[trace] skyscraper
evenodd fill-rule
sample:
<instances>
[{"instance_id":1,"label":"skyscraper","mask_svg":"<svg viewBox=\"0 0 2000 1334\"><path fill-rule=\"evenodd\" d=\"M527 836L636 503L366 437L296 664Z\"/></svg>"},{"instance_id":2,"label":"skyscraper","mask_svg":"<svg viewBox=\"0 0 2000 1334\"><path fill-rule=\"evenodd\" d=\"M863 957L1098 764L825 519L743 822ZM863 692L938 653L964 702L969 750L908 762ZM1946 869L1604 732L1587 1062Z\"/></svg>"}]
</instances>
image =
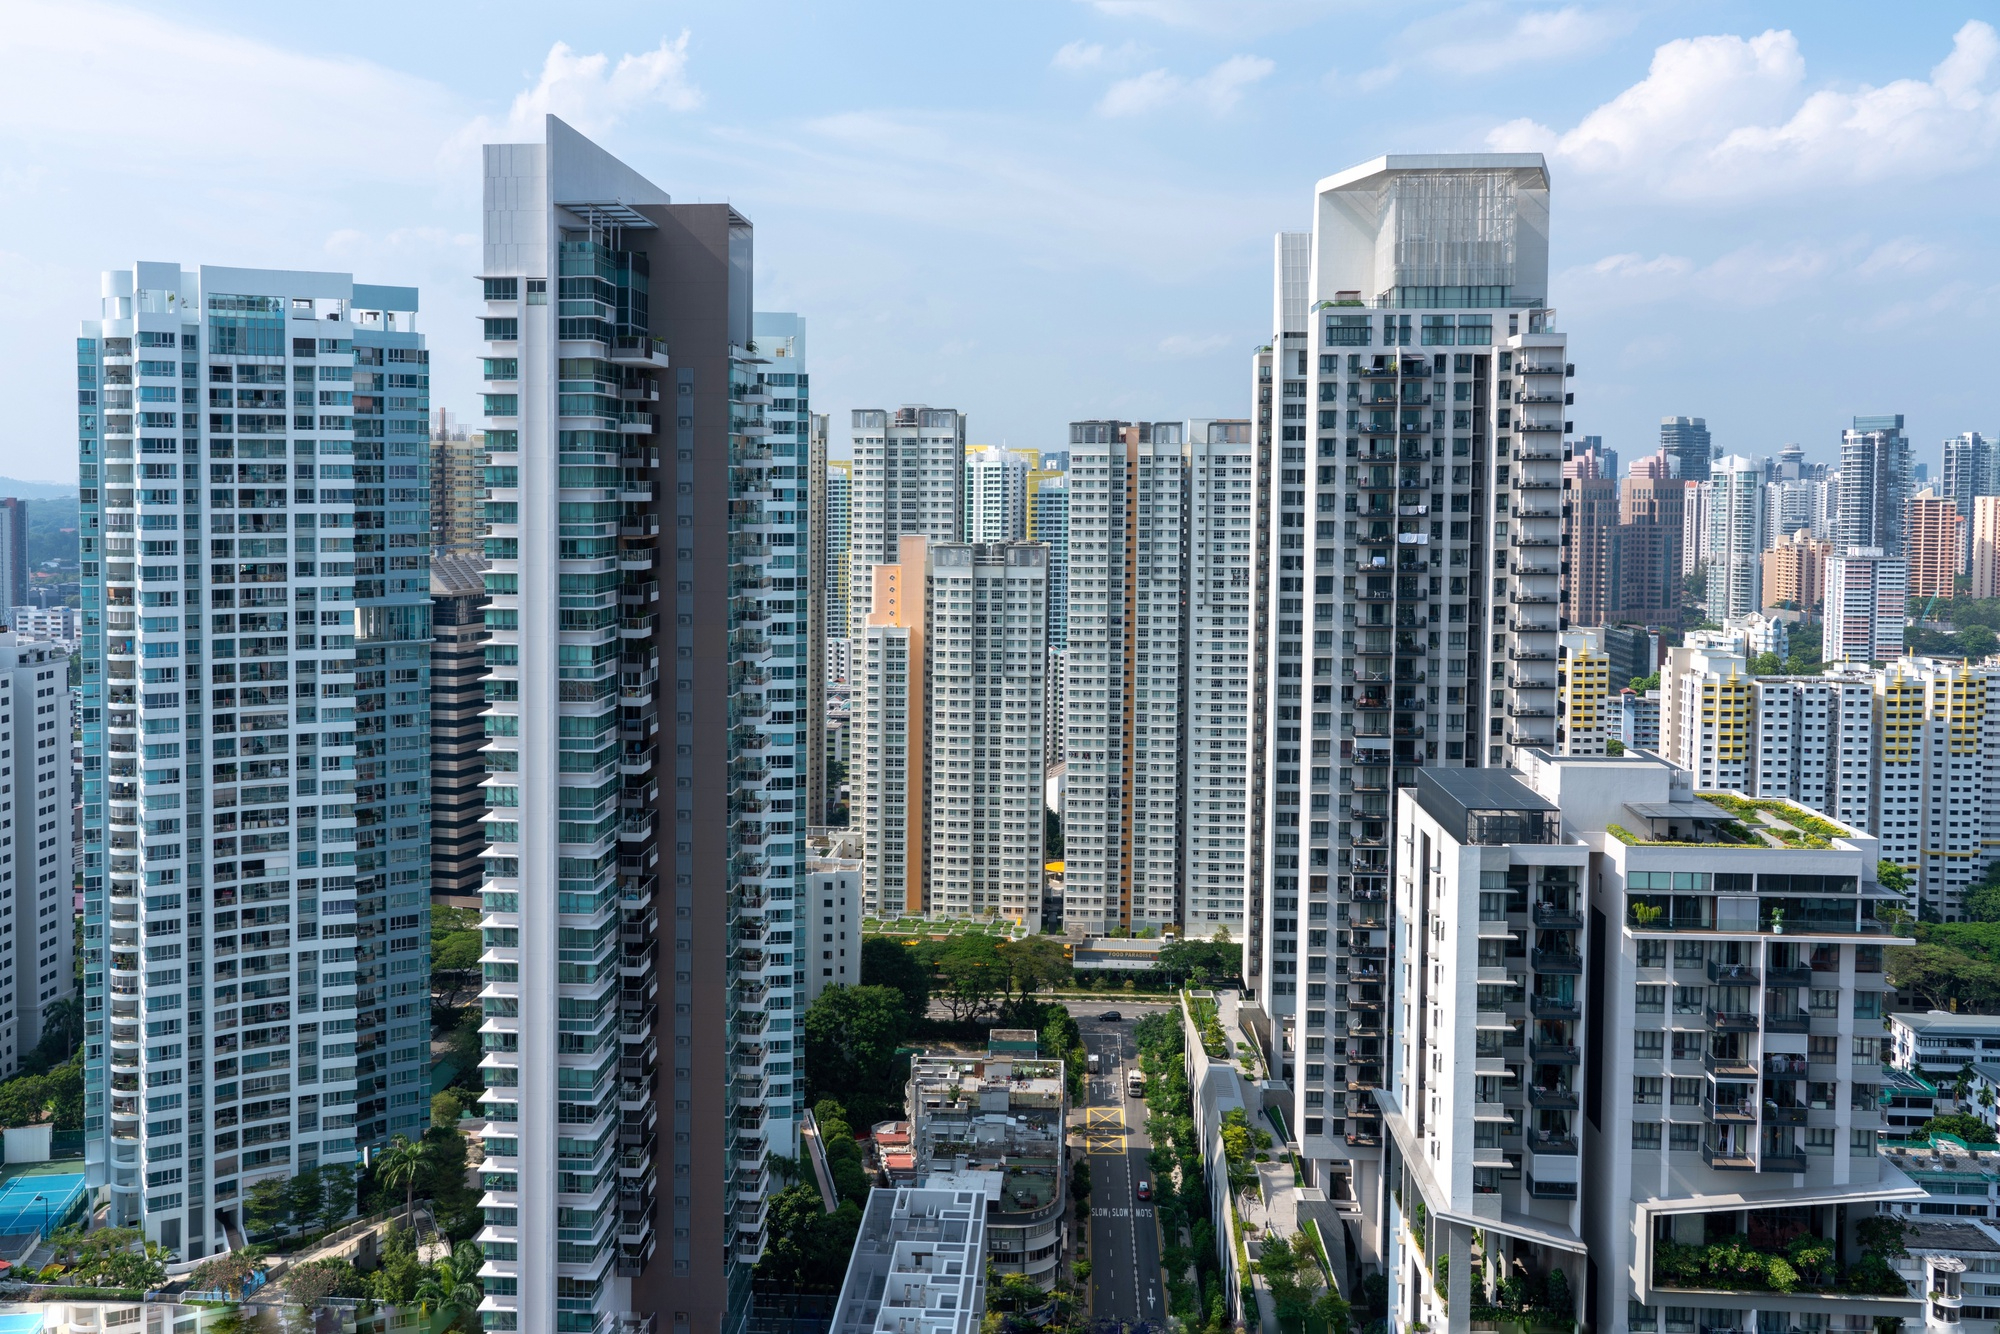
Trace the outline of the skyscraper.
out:
<instances>
[{"instance_id":1,"label":"skyscraper","mask_svg":"<svg viewBox=\"0 0 2000 1334\"><path fill-rule=\"evenodd\" d=\"M1259 654L1270 680L1263 777L1264 955L1245 970L1276 1030L1309 1179L1332 1199L1359 1198L1364 1219L1374 1216L1373 1173L1349 1171L1348 1160L1378 1155L1386 913L1392 855L1390 794L1426 765L1507 764L1520 746L1554 745L1568 367L1566 341L1547 310L1549 179L1537 154L1384 157L1325 179L1314 188L1314 233L1281 235L1275 251L1275 325L1270 352L1274 409L1269 514L1260 533L1272 580Z\"/></svg>"},{"instance_id":2,"label":"skyscraper","mask_svg":"<svg viewBox=\"0 0 2000 1334\"><path fill-rule=\"evenodd\" d=\"M486 641L484 559L441 555L433 558L431 575L433 640L430 659L431 885L432 896L465 907L477 907L483 877L485 749L484 645Z\"/></svg>"},{"instance_id":3,"label":"skyscraper","mask_svg":"<svg viewBox=\"0 0 2000 1334\"><path fill-rule=\"evenodd\" d=\"M1971 597L1988 598L2000 596L2000 497L1976 497L1970 524L1972 532L1968 563Z\"/></svg>"},{"instance_id":4,"label":"skyscraper","mask_svg":"<svg viewBox=\"0 0 2000 1334\"><path fill-rule=\"evenodd\" d=\"M1975 499L1981 496L2000 494L2000 449L1995 448L1996 443L1974 430L1944 440L1940 492L1951 500L1965 523L1964 537L1969 541Z\"/></svg>"},{"instance_id":5,"label":"skyscraper","mask_svg":"<svg viewBox=\"0 0 2000 1334\"><path fill-rule=\"evenodd\" d=\"M1952 499L1927 492L1907 500L1903 525L1906 541L1908 572L1907 592L1911 599L1926 600L1933 598L1948 600L1953 596L1956 576L1964 566L1966 521Z\"/></svg>"},{"instance_id":6,"label":"skyscraper","mask_svg":"<svg viewBox=\"0 0 2000 1334\"><path fill-rule=\"evenodd\" d=\"M803 857L795 712L801 704L797 486L808 443L767 424L781 363L754 350L753 226L727 204L683 205L551 115L543 142L485 146L485 354L514 377L487 399L492 475L487 783L485 1131L488 1328L640 1327L673 1312L674 1328L717 1334L742 1307L764 1239L768 1153L795 1153L795 968L791 944L767 925L790 921ZM615 1143L622 1169L600 1170Z\"/></svg>"},{"instance_id":7,"label":"skyscraper","mask_svg":"<svg viewBox=\"0 0 2000 1334\"><path fill-rule=\"evenodd\" d=\"M1660 443L1662 451L1678 462L1677 476L1684 481L1705 481L1709 478L1713 453L1711 436L1704 419L1698 417L1670 416L1661 418Z\"/></svg>"},{"instance_id":8,"label":"skyscraper","mask_svg":"<svg viewBox=\"0 0 2000 1334\"><path fill-rule=\"evenodd\" d=\"M795 763L797 829L824 823L826 628L822 603L824 554L814 512L814 493L825 475L823 414L812 414L805 318L790 312L757 312L753 318L757 366L748 403L763 398L766 439L771 455L771 503L764 520L770 546L771 612L783 615L785 595L790 594L790 621L769 624L772 639L793 638L791 707L772 710L767 725L799 727L792 737ZM784 700L782 685L773 700Z\"/></svg>"},{"instance_id":9,"label":"skyscraper","mask_svg":"<svg viewBox=\"0 0 2000 1334\"><path fill-rule=\"evenodd\" d=\"M483 510L486 496L484 470L486 463L483 432L469 431L442 408L436 413L431 432L431 523L433 540L437 554L468 558L480 556L485 530Z\"/></svg>"},{"instance_id":10,"label":"skyscraper","mask_svg":"<svg viewBox=\"0 0 2000 1334\"><path fill-rule=\"evenodd\" d=\"M1606 623L1616 594L1611 582L1612 548L1620 511L1620 482L1608 476L1590 475L1568 479L1570 573L1564 610L1570 626L1598 626Z\"/></svg>"},{"instance_id":11,"label":"skyscraper","mask_svg":"<svg viewBox=\"0 0 2000 1334\"><path fill-rule=\"evenodd\" d=\"M1708 485L1709 531L1707 546L1707 596L1709 620L1719 623L1759 611L1762 606L1761 586L1766 516L1763 463L1737 454L1714 460Z\"/></svg>"},{"instance_id":12,"label":"skyscraper","mask_svg":"<svg viewBox=\"0 0 2000 1334\"><path fill-rule=\"evenodd\" d=\"M873 564L897 560L900 538L917 534L939 542L962 541L965 520L963 483L966 419L962 412L908 404L893 412L877 409L854 409L852 421L853 479L849 546L850 572L847 596L853 638L860 638L873 585L866 572Z\"/></svg>"},{"instance_id":13,"label":"skyscraper","mask_svg":"<svg viewBox=\"0 0 2000 1334\"><path fill-rule=\"evenodd\" d=\"M851 459L829 459L826 471L825 565L822 580L826 598L827 632L831 637L847 638L851 623L848 592L851 574L851 536L853 465Z\"/></svg>"},{"instance_id":14,"label":"skyscraper","mask_svg":"<svg viewBox=\"0 0 2000 1334\"><path fill-rule=\"evenodd\" d=\"M1887 557L1901 557L1904 553L1904 505L1911 492L1911 451L1903 431L1902 414L1883 416L1855 416L1852 428L1843 432L1839 490L1836 547L1844 553L1848 548L1880 548Z\"/></svg>"},{"instance_id":15,"label":"skyscraper","mask_svg":"<svg viewBox=\"0 0 2000 1334\"><path fill-rule=\"evenodd\" d=\"M1682 550L1686 485L1672 478L1635 475L1621 482L1619 525L1612 533L1606 580L1610 600L1606 618L1609 622L1655 626L1677 626L1681 623Z\"/></svg>"},{"instance_id":16,"label":"skyscraper","mask_svg":"<svg viewBox=\"0 0 2000 1334\"><path fill-rule=\"evenodd\" d=\"M829 619L827 577L829 566L826 540L829 414L815 413L809 415L807 451L804 478L806 543L801 567L810 582L807 635L808 669L803 691L805 708L797 720L807 729L805 821L808 826L827 825L828 742L825 723L828 717L828 684L832 674L830 628L846 629L844 611L838 621Z\"/></svg>"},{"instance_id":17,"label":"skyscraper","mask_svg":"<svg viewBox=\"0 0 2000 1334\"><path fill-rule=\"evenodd\" d=\"M1069 547L1069 494L1067 473L1042 470L1029 473L1027 499L1028 509L1027 540L1044 543L1049 549L1049 643L1052 652L1061 652L1067 644L1067 602Z\"/></svg>"},{"instance_id":18,"label":"skyscraper","mask_svg":"<svg viewBox=\"0 0 2000 1334\"><path fill-rule=\"evenodd\" d=\"M1070 602L1066 702L1065 927L1098 936L1118 927L1161 929L1179 921L1183 615L1184 423L1097 420L1070 424Z\"/></svg>"},{"instance_id":19,"label":"skyscraper","mask_svg":"<svg viewBox=\"0 0 2000 1334\"><path fill-rule=\"evenodd\" d=\"M1249 420L1198 420L1188 423L1184 448L1187 475L1185 708L1186 712L1184 898L1181 914L1187 936L1212 936L1220 926L1239 941L1243 936L1250 882L1247 852L1250 755L1248 734L1250 680L1256 674L1250 618L1252 600L1254 461Z\"/></svg>"},{"instance_id":20,"label":"skyscraper","mask_svg":"<svg viewBox=\"0 0 2000 1334\"><path fill-rule=\"evenodd\" d=\"M1902 656L1907 599L1907 563L1902 556L1889 556L1877 547L1837 547L1827 561L1822 654L1823 661L1882 661Z\"/></svg>"},{"instance_id":21,"label":"skyscraper","mask_svg":"<svg viewBox=\"0 0 2000 1334\"><path fill-rule=\"evenodd\" d=\"M71 696L68 680L68 652L58 645L0 631L0 753L10 762L0 765L0 819L13 834L0 848L0 1017L0 1078L11 1078L44 1035L48 1009L58 1001L75 1000L71 899L73 887L70 786ZM124 1055L136 1044L137 1020L127 1015L120 1046ZM100 1048L105 1037L102 1009L90 1019ZM93 945L101 959L105 928L100 920ZM134 931L120 944L136 954L138 942Z\"/></svg>"},{"instance_id":22,"label":"skyscraper","mask_svg":"<svg viewBox=\"0 0 2000 1334\"><path fill-rule=\"evenodd\" d=\"M352 1161L358 1147L421 1131L428 1120L428 981L423 968L430 858L427 688L430 631L427 354L414 326L416 290L356 284L347 274L146 264L104 275L99 317L84 322L78 345L79 383L129 385L139 409L81 415L79 459L86 538L82 549L86 996L85 1149L93 1178L109 1188L111 1217L192 1258L217 1250L223 1231L241 1229L244 1194L257 1179ZM370 940L371 945L298 949L292 941Z\"/></svg>"},{"instance_id":23,"label":"skyscraper","mask_svg":"<svg viewBox=\"0 0 2000 1334\"><path fill-rule=\"evenodd\" d=\"M965 540L984 543L1019 541L1025 536L1028 524L1028 489L1029 463L1020 453L989 446L968 452L964 465Z\"/></svg>"},{"instance_id":24,"label":"skyscraper","mask_svg":"<svg viewBox=\"0 0 2000 1334\"><path fill-rule=\"evenodd\" d=\"M7 610L28 604L29 574L27 552L29 520L28 502L15 498L0 498L0 595Z\"/></svg>"}]
</instances>

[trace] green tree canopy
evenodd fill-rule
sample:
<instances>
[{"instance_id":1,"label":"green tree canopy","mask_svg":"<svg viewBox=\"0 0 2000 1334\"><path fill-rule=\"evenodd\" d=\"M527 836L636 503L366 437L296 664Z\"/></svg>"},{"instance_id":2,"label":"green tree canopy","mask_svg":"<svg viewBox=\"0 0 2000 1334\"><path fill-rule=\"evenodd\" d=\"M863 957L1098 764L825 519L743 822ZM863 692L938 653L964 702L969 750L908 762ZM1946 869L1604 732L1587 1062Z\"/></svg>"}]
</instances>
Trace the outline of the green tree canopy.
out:
<instances>
[{"instance_id":1,"label":"green tree canopy","mask_svg":"<svg viewBox=\"0 0 2000 1334\"><path fill-rule=\"evenodd\" d=\"M852 1112L857 1122L865 1127L896 1116L901 1107L907 1063L895 1055L909 1036L911 1026L903 993L889 986L834 987L825 990L804 1016L807 1082L812 1099L839 1098Z\"/></svg>"},{"instance_id":2,"label":"green tree canopy","mask_svg":"<svg viewBox=\"0 0 2000 1334\"><path fill-rule=\"evenodd\" d=\"M1158 953L1157 970L1177 987L1191 980L1204 987L1240 975L1241 949L1220 941L1191 939L1167 944Z\"/></svg>"},{"instance_id":3,"label":"green tree canopy","mask_svg":"<svg viewBox=\"0 0 2000 1334\"><path fill-rule=\"evenodd\" d=\"M861 1206L851 1200L842 1202L834 1214L826 1214L817 1187L806 1182L789 1186L774 1196L769 1207L769 1240L758 1268L759 1276L798 1290L836 1290L842 1281L862 1218Z\"/></svg>"},{"instance_id":4,"label":"green tree canopy","mask_svg":"<svg viewBox=\"0 0 2000 1334\"><path fill-rule=\"evenodd\" d=\"M880 936L870 936L862 942L860 964L860 981L863 986L893 988L903 994L906 1013L912 1022L923 1020L928 1011L931 988L930 972L914 950L898 940Z\"/></svg>"},{"instance_id":5,"label":"green tree canopy","mask_svg":"<svg viewBox=\"0 0 2000 1334\"><path fill-rule=\"evenodd\" d=\"M1969 1144L1992 1144L2000 1141L1994 1130L1976 1116L1964 1113L1951 1113L1932 1117L1921 1126L1920 1133L1926 1136L1937 1134L1953 1135Z\"/></svg>"},{"instance_id":6,"label":"green tree canopy","mask_svg":"<svg viewBox=\"0 0 2000 1334\"><path fill-rule=\"evenodd\" d=\"M923 958L934 970L941 984L937 994L954 1020L962 1021L988 1012L1005 993L1011 978L998 941L984 933L954 934L945 940L927 942L921 949Z\"/></svg>"},{"instance_id":7,"label":"green tree canopy","mask_svg":"<svg viewBox=\"0 0 2000 1334\"><path fill-rule=\"evenodd\" d=\"M1062 938L1045 935L1032 935L1025 938L1007 943L1001 949L1007 968L1009 985L1024 997L1036 991L1063 986L1072 981L1073 971L1068 950Z\"/></svg>"}]
</instances>

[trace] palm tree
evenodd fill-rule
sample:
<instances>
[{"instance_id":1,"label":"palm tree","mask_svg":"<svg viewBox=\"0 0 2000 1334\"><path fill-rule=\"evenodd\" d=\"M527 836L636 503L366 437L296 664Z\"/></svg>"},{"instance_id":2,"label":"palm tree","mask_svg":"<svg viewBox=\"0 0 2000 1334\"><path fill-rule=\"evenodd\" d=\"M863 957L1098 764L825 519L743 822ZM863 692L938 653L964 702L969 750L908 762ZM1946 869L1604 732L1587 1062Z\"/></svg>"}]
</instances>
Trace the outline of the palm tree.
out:
<instances>
[{"instance_id":1,"label":"palm tree","mask_svg":"<svg viewBox=\"0 0 2000 1334\"><path fill-rule=\"evenodd\" d=\"M477 1244L462 1241L453 1254L435 1263L418 1287L416 1295L422 1311L427 1315L434 1303L438 1308L464 1312L476 1309L484 1294L476 1276L485 1259Z\"/></svg>"},{"instance_id":2,"label":"palm tree","mask_svg":"<svg viewBox=\"0 0 2000 1334\"><path fill-rule=\"evenodd\" d=\"M429 1156L427 1146L420 1142L413 1142L405 1135L399 1133L393 1137L391 1145L375 1158L378 1178L392 1188L399 1183L406 1188L406 1217L413 1219L414 1183Z\"/></svg>"}]
</instances>

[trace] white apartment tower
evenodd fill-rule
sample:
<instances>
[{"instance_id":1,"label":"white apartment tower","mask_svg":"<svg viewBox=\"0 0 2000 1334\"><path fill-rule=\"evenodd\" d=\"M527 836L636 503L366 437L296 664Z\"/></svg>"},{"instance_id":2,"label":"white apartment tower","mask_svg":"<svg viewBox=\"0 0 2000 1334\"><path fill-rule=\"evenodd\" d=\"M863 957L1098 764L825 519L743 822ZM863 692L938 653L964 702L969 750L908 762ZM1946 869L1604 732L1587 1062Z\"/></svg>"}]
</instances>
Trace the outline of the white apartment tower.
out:
<instances>
[{"instance_id":1,"label":"white apartment tower","mask_svg":"<svg viewBox=\"0 0 2000 1334\"><path fill-rule=\"evenodd\" d=\"M944 543L964 540L964 478L966 419L959 411L908 404L896 410L856 409L852 417L853 480L850 529L849 617L853 636L858 639L866 622L872 583L866 572L871 565L897 560L900 538L913 534Z\"/></svg>"},{"instance_id":2,"label":"white apartment tower","mask_svg":"<svg viewBox=\"0 0 2000 1334\"><path fill-rule=\"evenodd\" d=\"M899 561L872 566L872 611L859 643L855 690L861 735L855 789L862 835L861 902L865 914L1039 923L1046 690L1046 549L1035 543L935 543L919 536L902 538Z\"/></svg>"},{"instance_id":3,"label":"white apartment tower","mask_svg":"<svg viewBox=\"0 0 2000 1334\"><path fill-rule=\"evenodd\" d=\"M824 591L826 631L829 638L848 639L851 627L848 591L850 586L852 557L851 538L853 483L853 464L851 459L829 459L826 466L824 544L825 562L820 577Z\"/></svg>"},{"instance_id":4,"label":"white apartment tower","mask_svg":"<svg viewBox=\"0 0 2000 1334\"><path fill-rule=\"evenodd\" d=\"M29 640L16 633L0 632L0 827L9 835L0 847L0 1016L0 1078L11 1077L44 1035L45 1013L58 1001L75 999L71 915L67 905L73 891L70 780L72 724L67 652L62 646ZM96 1018L101 1046L102 1015Z\"/></svg>"},{"instance_id":5,"label":"white apartment tower","mask_svg":"<svg viewBox=\"0 0 2000 1334\"><path fill-rule=\"evenodd\" d=\"M988 446L972 450L964 458L964 490L965 540L980 543L1018 542L1027 534L1029 460L1014 451Z\"/></svg>"},{"instance_id":6,"label":"white apartment tower","mask_svg":"<svg viewBox=\"0 0 2000 1334\"><path fill-rule=\"evenodd\" d=\"M349 274L146 263L104 274L98 317L84 321L77 342L81 510L86 1164L93 1185L108 1189L110 1218L189 1258L214 1253L241 1223L245 1194L261 1180L354 1161L358 1150L428 1124L428 981L422 964L429 899L429 518L428 354L415 327L416 289L356 284Z\"/></svg>"},{"instance_id":7,"label":"white apartment tower","mask_svg":"<svg viewBox=\"0 0 2000 1334\"><path fill-rule=\"evenodd\" d=\"M1709 619L1718 623L1759 612L1762 606L1761 553L1767 548L1764 463L1737 454L1713 461L1708 484L1707 596Z\"/></svg>"},{"instance_id":8,"label":"white apartment tower","mask_svg":"<svg viewBox=\"0 0 2000 1334\"><path fill-rule=\"evenodd\" d=\"M1335 1199L1354 1195L1347 1159L1377 1157L1382 1127L1365 1070L1380 1058L1385 978L1379 962L1392 869L1393 793L1425 768L1510 764L1520 748L1556 745L1562 566L1562 495L1570 369L1565 341L1548 306L1549 178L1538 154L1387 156L1324 179L1315 187L1312 234L1278 238L1270 371L1274 422L1268 511L1258 536L1271 579L1257 656L1270 680L1261 790L1264 913L1247 978L1271 1013L1285 1061L1309 1179Z\"/></svg>"},{"instance_id":9,"label":"white apartment tower","mask_svg":"<svg viewBox=\"0 0 2000 1334\"><path fill-rule=\"evenodd\" d=\"M1751 789L1752 685L1744 636L1722 633L1696 634L1686 644L1669 649L1661 673L1662 712L1660 754L1691 773L1697 785L1706 789L1745 790Z\"/></svg>"},{"instance_id":10,"label":"white apartment tower","mask_svg":"<svg viewBox=\"0 0 2000 1334\"><path fill-rule=\"evenodd\" d=\"M1884 661L1901 656L1907 599L1908 564L1902 555L1885 553L1882 548L1851 546L1837 549L1827 560L1822 653L1823 661Z\"/></svg>"},{"instance_id":11,"label":"white apartment tower","mask_svg":"<svg viewBox=\"0 0 2000 1334\"><path fill-rule=\"evenodd\" d=\"M1224 926L1232 939L1243 939L1250 879L1248 848L1250 684L1255 671L1252 631L1255 466L1249 420L1196 420L1188 423L1185 446L1187 503L1186 610L1187 659L1184 682L1186 701L1184 901L1181 912L1186 935L1208 937Z\"/></svg>"},{"instance_id":12,"label":"white apartment tower","mask_svg":"<svg viewBox=\"0 0 2000 1334\"><path fill-rule=\"evenodd\" d=\"M1821 676L1755 678L1752 683L1751 785L1743 790L1756 797L1786 799L1859 829L1875 829L1875 740L1873 684L1866 673L1836 668Z\"/></svg>"},{"instance_id":13,"label":"white apartment tower","mask_svg":"<svg viewBox=\"0 0 2000 1334\"><path fill-rule=\"evenodd\" d=\"M1906 657L1872 673L1878 830L1882 858L1904 865L1910 876L1909 911L1926 920L1959 921L1964 891L1980 880L2000 833L2000 671L1960 662Z\"/></svg>"},{"instance_id":14,"label":"white apartment tower","mask_svg":"<svg viewBox=\"0 0 2000 1334\"><path fill-rule=\"evenodd\" d=\"M798 724L807 667L802 479L811 459L803 412L776 408L804 387L773 380L796 363L756 348L752 224L726 204L673 205L665 192L551 116L542 142L485 147L484 337L489 394L488 824L484 916L484 1326L489 1329L646 1329L669 1308L689 1334L717 1334L741 1321L766 1229L768 1153L796 1153L795 897L804 862Z\"/></svg>"},{"instance_id":15,"label":"white apartment tower","mask_svg":"<svg viewBox=\"0 0 2000 1334\"><path fill-rule=\"evenodd\" d=\"M1157 929L1178 924L1181 904L1181 743L1183 671L1185 422L1084 421L1070 424L1070 605L1066 687L1065 926L1073 934L1102 935L1115 928Z\"/></svg>"},{"instance_id":16,"label":"white apartment tower","mask_svg":"<svg viewBox=\"0 0 2000 1334\"><path fill-rule=\"evenodd\" d=\"M1067 643L1067 603L1069 544L1069 494L1067 474L1042 472L1029 475L1027 539L1045 544L1049 549L1050 589L1049 640L1052 652L1061 652Z\"/></svg>"},{"instance_id":17,"label":"white apartment tower","mask_svg":"<svg viewBox=\"0 0 2000 1334\"><path fill-rule=\"evenodd\" d=\"M1942 446L1943 458L1941 493L1951 499L1964 522L1969 543L1974 517L1975 502L1979 497L2000 495L2000 449L1996 449L1996 442L1974 430L1945 439Z\"/></svg>"},{"instance_id":18,"label":"white apartment tower","mask_svg":"<svg viewBox=\"0 0 2000 1334\"><path fill-rule=\"evenodd\" d=\"M1901 414L1854 417L1852 427L1842 434L1836 549L1879 548L1887 557L1900 558L1904 553L1904 504L1912 492L1912 457Z\"/></svg>"}]
</instances>

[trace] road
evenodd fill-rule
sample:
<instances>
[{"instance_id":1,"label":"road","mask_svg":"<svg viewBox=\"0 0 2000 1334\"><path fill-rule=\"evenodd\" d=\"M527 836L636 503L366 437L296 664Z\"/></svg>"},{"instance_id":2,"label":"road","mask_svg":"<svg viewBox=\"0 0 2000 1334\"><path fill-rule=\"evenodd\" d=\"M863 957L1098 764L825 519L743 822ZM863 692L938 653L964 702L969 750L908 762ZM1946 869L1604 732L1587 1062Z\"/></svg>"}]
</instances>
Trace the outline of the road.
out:
<instances>
[{"instance_id":1,"label":"road","mask_svg":"<svg viewBox=\"0 0 2000 1334\"><path fill-rule=\"evenodd\" d=\"M1136 1200L1136 1183L1151 1180L1143 1101L1125 1098L1125 1071L1137 1067L1138 1055L1131 1028L1137 1019L1167 1008L1122 1000L1065 1003L1078 1022L1088 1052L1100 1056L1100 1074L1088 1079L1083 1138L1091 1175L1090 1251L1093 1323L1115 1320L1122 1326L1162 1323L1166 1312L1161 1271L1160 1240L1152 1204ZM1101 1022L1095 1017L1114 1008L1125 1017L1121 1022Z\"/></svg>"}]
</instances>

